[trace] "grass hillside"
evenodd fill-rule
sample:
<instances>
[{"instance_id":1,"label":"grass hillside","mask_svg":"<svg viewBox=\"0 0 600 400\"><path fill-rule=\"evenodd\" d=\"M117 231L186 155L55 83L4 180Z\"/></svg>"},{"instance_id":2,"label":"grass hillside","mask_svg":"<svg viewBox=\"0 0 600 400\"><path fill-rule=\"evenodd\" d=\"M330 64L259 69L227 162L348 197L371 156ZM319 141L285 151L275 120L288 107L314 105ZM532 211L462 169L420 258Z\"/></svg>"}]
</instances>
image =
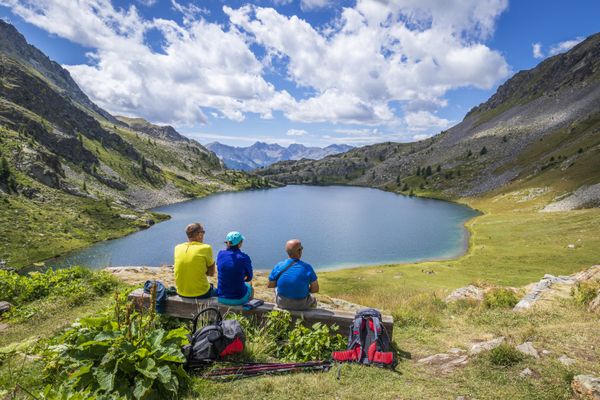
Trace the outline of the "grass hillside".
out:
<instances>
[{"instance_id":1,"label":"grass hillside","mask_svg":"<svg viewBox=\"0 0 600 400\"><path fill-rule=\"evenodd\" d=\"M9 267L20 268L95 242L120 236L151 225L165 217L143 210L216 192L269 186L264 178L251 177L241 172L226 171L216 156L198 143L182 136L169 126L157 126L141 119L117 119L94 105L76 85L67 72L32 46L11 26L0 21L0 154L0 236L0 257Z\"/></svg>"}]
</instances>

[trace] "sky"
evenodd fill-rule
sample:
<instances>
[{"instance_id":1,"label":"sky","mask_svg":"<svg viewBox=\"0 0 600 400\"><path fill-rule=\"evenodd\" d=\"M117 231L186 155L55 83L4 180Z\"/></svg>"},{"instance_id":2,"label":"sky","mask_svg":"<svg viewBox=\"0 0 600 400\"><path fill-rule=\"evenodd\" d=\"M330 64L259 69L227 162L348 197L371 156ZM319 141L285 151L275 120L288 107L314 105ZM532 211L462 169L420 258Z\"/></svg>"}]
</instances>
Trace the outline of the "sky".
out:
<instances>
[{"instance_id":1,"label":"sky","mask_svg":"<svg viewBox=\"0 0 600 400\"><path fill-rule=\"evenodd\" d=\"M113 114L142 117L154 123L173 125L178 131L205 144L214 141L244 147L256 141L324 146L335 143L358 146L385 141L414 141L429 137L460 122L471 108L487 100L499 86L519 70L530 69L549 56L564 52L600 29L600 0L280 0L238 1L208 0L0 0L0 17L16 26L26 39L68 70L85 93L96 103Z\"/></svg>"}]
</instances>

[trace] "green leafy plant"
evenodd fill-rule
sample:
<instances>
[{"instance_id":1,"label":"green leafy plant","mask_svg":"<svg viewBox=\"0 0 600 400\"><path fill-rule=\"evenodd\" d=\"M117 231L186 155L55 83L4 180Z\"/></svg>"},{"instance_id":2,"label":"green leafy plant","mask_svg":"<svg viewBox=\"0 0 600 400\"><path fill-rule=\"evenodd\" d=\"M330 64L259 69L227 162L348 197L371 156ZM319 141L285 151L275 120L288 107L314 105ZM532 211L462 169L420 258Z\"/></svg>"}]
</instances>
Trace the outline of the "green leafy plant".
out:
<instances>
[{"instance_id":1,"label":"green leafy plant","mask_svg":"<svg viewBox=\"0 0 600 400\"><path fill-rule=\"evenodd\" d=\"M293 361L304 361L328 359L333 351L345 349L346 345L346 341L341 335L337 333L338 327L335 325L330 328L326 325L319 323L314 323L310 329L304 326L301 321L297 321L295 327L290 333L289 338L284 349L285 359Z\"/></svg>"},{"instance_id":2,"label":"green leafy plant","mask_svg":"<svg viewBox=\"0 0 600 400\"><path fill-rule=\"evenodd\" d=\"M578 282L571 290L571 294L573 298L576 303L582 305L586 305L586 306L600 294L600 281L591 281L589 282Z\"/></svg>"},{"instance_id":3,"label":"green leafy plant","mask_svg":"<svg viewBox=\"0 0 600 400\"><path fill-rule=\"evenodd\" d=\"M483 302L484 307L489 308L512 308L517 304L519 300L515 292L509 289L501 288L497 288L489 291L485 294Z\"/></svg>"},{"instance_id":4,"label":"green leafy plant","mask_svg":"<svg viewBox=\"0 0 600 400\"><path fill-rule=\"evenodd\" d=\"M291 314L282 310L275 310L266 315L262 323L258 323L241 315L231 314L226 318L239 320L246 334L247 340L247 356L256 359L267 359L271 358L295 361L305 361L329 358L332 351L346 349L346 339L337 332L338 326L331 327L318 323L309 328L304 326L300 320L293 324Z\"/></svg>"},{"instance_id":5,"label":"green leafy plant","mask_svg":"<svg viewBox=\"0 0 600 400\"><path fill-rule=\"evenodd\" d=\"M505 367L509 367L514 365L522 361L524 357L522 353L513 347L507 344L501 344L501 345L489 351L488 356L489 356L489 360L493 365Z\"/></svg>"},{"instance_id":6,"label":"green leafy plant","mask_svg":"<svg viewBox=\"0 0 600 400\"><path fill-rule=\"evenodd\" d=\"M51 296L57 296L68 297L73 304L86 300L93 296L109 293L117 287L118 281L109 273L105 271L94 271L81 267L54 270L50 269L44 272L32 272L26 275L20 275L13 271L0 270L0 301L8 301L18 306L39 299Z\"/></svg>"},{"instance_id":7,"label":"green leafy plant","mask_svg":"<svg viewBox=\"0 0 600 400\"><path fill-rule=\"evenodd\" d=\"M169 331L157 326L153 309L146 315L133 311L133 304L121 305L117 294L114 316L81 319L56 340L56 345L50 347L47 353L48 361L46 371L49 380L61 382L57 389L47 390L48 397L68 396L74 393L85 394L90 397L122 397L140 399L161 398L172 398L176 397L183 383L187 382L188 376L182 367L185 360L180 348L188 342L187 335L189 331L183 327Z\"/></svg>"}]
</instances>

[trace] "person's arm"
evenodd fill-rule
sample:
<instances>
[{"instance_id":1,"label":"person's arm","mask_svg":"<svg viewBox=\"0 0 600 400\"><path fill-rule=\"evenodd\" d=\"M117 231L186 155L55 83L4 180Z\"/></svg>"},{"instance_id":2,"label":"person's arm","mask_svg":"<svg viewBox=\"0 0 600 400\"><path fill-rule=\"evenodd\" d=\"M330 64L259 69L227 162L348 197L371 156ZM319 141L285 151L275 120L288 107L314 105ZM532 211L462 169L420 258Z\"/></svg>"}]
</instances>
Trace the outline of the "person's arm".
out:
<instances>
[{"instance_id":1,"label":"person's arm","mask_svg":"<svg viewBox=\"0 0 600 400\"><path fill-rule=\"evenodd\" d=\"M248 257L246 257L245 262L245 282L251 282L253 278L253 269L251 259Z\"/></svg>"},{"instance_id":2,"label":"person's arm","mask_svg":"<svg viewBox=\"0 0 600 400\"><path fill-rule=\"evenodd\" d=\"M215 274L216 269L215 260L214 262L212 247L209 246L208 250L207 261L206 263L207 265L206 275L209 276L213 277Z\"/></svg>"},{"instance_id":3,"label":"person's arm","mask_svg":"<svg viewBox=\"0 0 600 400\"><path fill-rule=\"evenodd\" d=\"M276 279L277 274L278 270L278 266L275 266L275 267L271 272L268 278L268 281L267 288L275 288L277 284Z\"/></svg>"},{"instance_id":4,"label":"person's arm","mask_svg":"<svg viewBox=\"0 0 600 400\"><path fill-rule=\"evenodd\" d=\"M309 292L312 293L318 293L319 291L319 286L316 273L315 273L313 268L309 265L307 265L309 272L309 276L308 274L310 284L309 285Z\"/></svg>"},{"instance_id":5,"label":"person's arm","mask_svg":"<svg viewBox=\"0 0 600 400\"><path fill-rule=\"evenodd\" d=\"M207 267L207 270L206 275L212 277L215 275L216 267L215 263L213 261L213 264Z\"/></svg>"}]
</instances>

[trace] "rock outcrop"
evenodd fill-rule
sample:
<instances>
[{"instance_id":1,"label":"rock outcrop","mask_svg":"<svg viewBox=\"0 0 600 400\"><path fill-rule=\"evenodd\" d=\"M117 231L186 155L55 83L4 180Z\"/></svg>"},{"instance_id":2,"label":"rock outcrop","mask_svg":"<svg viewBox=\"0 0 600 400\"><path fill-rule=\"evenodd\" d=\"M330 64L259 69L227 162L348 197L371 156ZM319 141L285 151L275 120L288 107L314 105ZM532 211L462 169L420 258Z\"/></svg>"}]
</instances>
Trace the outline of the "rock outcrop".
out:
<instances>
[{"instance_id":1,"label":"rock outcrop","mask_svg":"<svg viewBox=\"0 0 600 400\"><path fill-rule=\"evenodd\" d=\"M573 391L578 398L583 399L596 400L600 400L600 378L592 376L586 375L576 375L571 384Z\"/></svg>"},{"instance_id":2,"label":"rock outcrop","mask_svg":"<svg viewBox=\"0 0 600 400\"><path fill-rule=\"evenodd\" d=\"M513 309L515 311L523 311L531 308L542 299L549 299L560 295L564 296L569 294L572 286L580 282L600 279L600 265L595 265L583 271L567 276L555 276L547 274L538 282L528 286L528 290L525 296L517 303Z\"/></svg>"},{"instance_id":3,"label":"rock outcrop","mask_svg":"<svg viewBox=\"0 0 600 400\"><path fill-rule=\"evenodd\" d=\"M443 300L447 303L449 303L461 300L479 302L484 299L485 290L476 286L472 285L468 285L468 286L456 289L449 295Z\"/></svg>"}]
</instances>

